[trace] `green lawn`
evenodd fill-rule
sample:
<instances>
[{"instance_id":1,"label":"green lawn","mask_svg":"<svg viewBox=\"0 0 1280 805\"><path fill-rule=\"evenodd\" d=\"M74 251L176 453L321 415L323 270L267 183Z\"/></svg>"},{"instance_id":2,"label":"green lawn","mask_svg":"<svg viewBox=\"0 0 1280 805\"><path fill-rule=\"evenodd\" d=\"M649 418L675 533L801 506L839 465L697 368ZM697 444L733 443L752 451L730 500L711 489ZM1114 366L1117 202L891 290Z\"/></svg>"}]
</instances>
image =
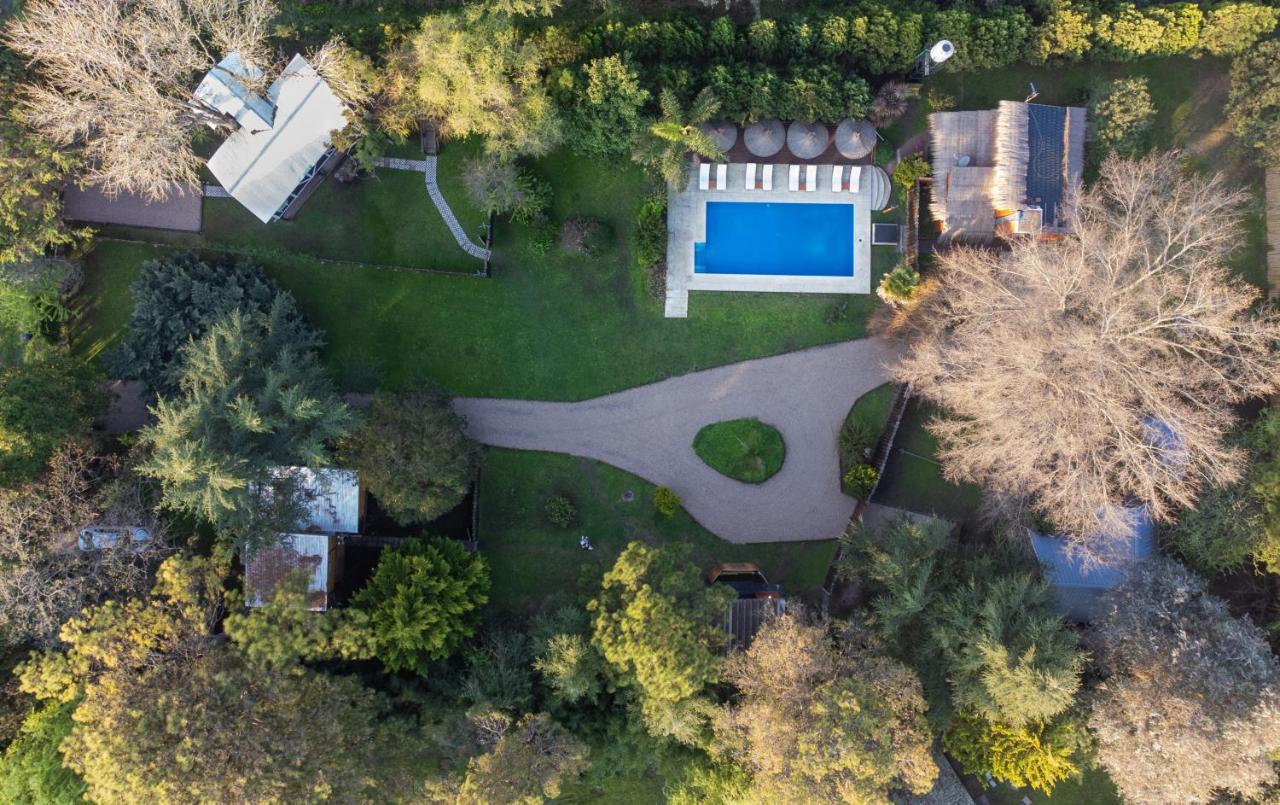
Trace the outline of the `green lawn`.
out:
<instances>
[{"instance_id":1,"label":"green lawn","mask_svg":"<svg viewBox=\"0 0 1280 805\"><path fill-rule=\"evenodd\" d=\"M976 486L952 484L944 479L937 458L938 442L924 425L938 413L936 408L917 399L908 404L885 471L873 499L877 503L927 514L932 513L954 522L960 522L974 517L981 501L981 490Z\"/></svg>"},{"instance_id":2,"label":"green lawn","mask_svg":"<svg viewBox=\"0 0 1280 805\"><path fill-rule=\"evenodd\" d=\"M347 185L328 178L305 204L296 219L263 224L234 199L206 198L203 207L203 232L196 234L104 226L104 235L189 247L227 250L264 258L305 255L331 260L466 273L481 271L484 264L461 250L428 196L422 173L396 170L378 170L376 174ZM442 151L438 177L441 189L460 223L478 244L483 238L484 215L470 201L461 181L469 159L480 156L483 146L477 139L447 142ZM415 159L422 156L416 144L393 146L393 153Z\"/></svg>"},{"instance_id":3,"label":"green lawn","mask_svg":"<svg viewBox=\"0 0 1280 805\"><path fill-rule=\"evenodd\" d=\"M1024 796L1029 797L1033 805L1119 805L1121 799L1114 784L1102 768L1086 769L1082 774L1080 780L1068 780L1056 786L1050 796L1028 789L1013 789L1003 785L987 790L987 794L995 805L1020 805Z\"/></svg>"},{"instance_id":4,"label":"green lawn","mask_svg":"<svg viewBox=\"0 0 1280 805\"><path fill-rule=\"evenodd\" d=\"M735 545L716 538L682 511L670 518L656 514L651 500L655 486L629 473L595 461L557 454L490 449L481 475L479 532L482 550L492 567L492 605L503 611L533 611L546 596L559 592L589 594L626 544L634 540L656 545L674 542L689 543L692 559L701 569L720 561L755 561L771 581L781 583L788 597L821 586L835 546L834 541ZM548 498L559 495L567 496L577 509L577 520L567 528L558 528L548 522L543 509ZM580 535L587 534L596 550L585 552L578 545Z\"/></svg>"},{"instance_id":5,"label":"green lawn","mask_svg":"<svg viewBox=\"0 0 1280 805\"><path fill-rule=\"evenodd\" d=\"M781 433L774 427L752 417L715 423L702 428L695 437L692 447L703 462L723 475L747 483L760 483L777 473L784 461L785 446Z\"/></svg>"},{"instance_id":6,"label":"green lawn","mask_svg":"<svg viewBox=\"0 0 1280 805\"><path fill-rule=\"evenodd\" d=\"M491 279L375 269L344 264L329 264L276 252L260 259L270 274L295 295L308 318L328 334L327 362L339 373L351 365L372 366L383 388L404 388L425 377L435 379L457 394L557 400L582 399L713 366L863 336L866 319L879 301L872 295L856 297L791 294L693 293L688 320L664 320L661 305L646 296L643 272L633 266L627 251L628 227L645 190L641 171L629 164L596 164L559 152L538 165L555 187L554 217L592 216L615 230L617 249L598 257L537 252L530 229L503 222L498 228L494 275ZM91 354L115 338L128 317L128 285L143 260L164 250L103 240L88 257L85 308L89 315L76 343ZM875 270L883 270L893 260L877 254ZM832 314L845 301L843 315Z\"/></svg>"}]
</instances>

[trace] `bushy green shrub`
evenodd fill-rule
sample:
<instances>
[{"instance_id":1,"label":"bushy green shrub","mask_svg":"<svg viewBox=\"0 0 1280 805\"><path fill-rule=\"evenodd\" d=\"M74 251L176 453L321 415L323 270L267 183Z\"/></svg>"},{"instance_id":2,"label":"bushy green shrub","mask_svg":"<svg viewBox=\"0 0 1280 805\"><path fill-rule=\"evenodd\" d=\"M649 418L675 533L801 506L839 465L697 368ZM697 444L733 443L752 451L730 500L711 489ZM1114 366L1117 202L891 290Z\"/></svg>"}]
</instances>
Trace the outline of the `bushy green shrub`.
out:
<instances>
[{"instance_id":1,"label":"bushy green shrub","mask_svg":"<svg viewBox=\"0 0 1280 805\"><path fill-rule=\"evenodd\" d=\"M0 265L0 326L21 333L45 333L71 315L65 301L81 283L84 275L83 267L76 261L53 258L42 258Z\"/></svg>"},{"instance_id":2,"label":"bushy green shrub","mask_svg":"<svg viewBox=\"0 0 1280 805\"><path fill-rule=\"evenodd\" d=\"M661 263L665 264L667 247L666 194L662 193L660 197L647 199L637 211L632 232L632 250L637 266L646 267Z\"/></svg>"},{"instance_id":3,"label":"bushy green shrub","mask_svg":"<svg viewBox=\"0 0 1280 805\"><path fill-rule=\"evenodd\" d=\"M678 495L671 489L665 486L658 486L654 492L654 506L657 512L664 516L672 516L680 509L682 502Z\"/></svg>"},{"instance_id":4,"label":"bushy green shrub","mask_svg":"<svg viewBox=\"0 0 1280 805\"><path fill-rule=\"evenodd\" d=\"M102 379L92 367L80 361L56 353L37 361L0 369L0 485L9 486L34 478L45 466L57 447L67 439L86 435L93 417L101 411L106 401L101 385Z\"/></svg>"},{"instance_id":5,"label":"bushy green shrub","mask_svg":"<svg viewBox=\"0 0 1280 805\"><path fill-rule=\"evenodd\" d=\"M649 98L649 92L640 86L638 72L619 55L615 54L589 61L583 66L581 79L575 82L571 127L573 134L569 139L570 148L581 154L606 159L627 157L642 126L641 110Z\"/></svg>"},{"instance_id":6,"label":"bushy green shrub","mask_svg":"<svg viewBox=\"0 0 1280 805\"><path fill-rule=\"evenodd\" d=\"M851 467L846 473L843 479L843 484L846 491L853 496L861 499L869 495L875 487L879 477L875 468L868 464L862 463Z\"/></svg>"},{"instance_id":7,"label":"bushy green shrub","mask_svg":"<svg viewBox=\"0 0 1280 805\"><path fill-rule=\"evenodd\" d=\"M1156 110L1150 95L1147 77L1117 79L1104 83L1093 92L1090 104L1090 116L1094 127L1093 138L1103 156L1113 152L1125 156L1133 156L1149 148Z\"/></svg>"},{"instance_id":8,"label":"bushy green shrub","mask_svg":"<svg viewBox=\"0 0 1280 805\"><path fill-rule=\"evenodd\" d=\"M894 184L903 190L908 190L913 187L918 180L931 175L931 166L922 154L912 154L903 158L895 168L892 177Z\"/></svg>"},{"instance_id":9,"label":"bushy green shrub","mask_svg":"<svg viewBox=\"0 0 1280 805\"><path fill-rule=\"evenodd\" d=\"M544 513L548 521L557 527L568 528L577 516L577 509L567 497L558 495L548 499L544 506Z\"/></svg>"},{"instance_id":10,"label":"bushy green shrub","mask_svg":"<svg viewBox=\"0 0 1280 805\"><path fill-rule=\"evenodd\" d=\"M1079 775L1080 770L1074 758L1079 742L1074 732L1083 730L1083 726L1069 718L1047 724L1035 724L1020 728L989 721L974 713L960 713L955 716L943 738L944 749L969 772L979 776L989 774L1016 787L1030 787L1049 795L1058 783Z\"/></svg>"},{"instance_id":11,"label":"bushy green shrub","mask_svg":"<svg viewBox=\"0 0 1280 805\"><path fill-rule=\"evenodd\" d=\"M874 449L878 436L867 423L855 417L848 417L842 426L838 441L838 445L843 465L853 468L864 463L870 456L870 451Z\"/></svg>"}]
</instances>

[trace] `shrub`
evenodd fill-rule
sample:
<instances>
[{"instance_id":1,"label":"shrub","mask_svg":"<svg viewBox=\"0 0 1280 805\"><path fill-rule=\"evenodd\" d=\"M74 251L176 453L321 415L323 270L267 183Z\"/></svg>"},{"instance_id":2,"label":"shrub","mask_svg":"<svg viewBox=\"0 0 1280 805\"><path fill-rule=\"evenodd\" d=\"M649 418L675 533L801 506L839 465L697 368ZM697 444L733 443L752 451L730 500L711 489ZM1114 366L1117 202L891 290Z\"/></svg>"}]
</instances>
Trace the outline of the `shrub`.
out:
<instances>
[{"instance_id":1,"label":"shrub","mask_svg":"<svg viewBox=\"0 0 1280 805\"><path fill-rule=\"evenodd\" d=\"M566 528L575 520L577 513L576 508L566 496L555 496L548 499L544 506L544 513L550 523L561 528Z\"/></svg>"},{"instance_id":2,"label":"shrub","mask_svg":"<svg viewBox=\"0 0 1280 805\"><path fill-rule=\"evenodd\" d=\"M76 261L53 258L42 258L23 262L10 263L0 266L0 326L22 333L37 333L68 318L71 313L64 302L83 281L83 267Z\"/></svg>"},{"instance_id":3,"label":"shrub","mask_svg":"<svg viewBox=\"0 0 1280 805\"><path fill-rule=\"evenodd\" d=\"M101 379L91 366L56 353L42 360L13 366L0 370L0 484L8 486L33 478L43 469L58 446L66 440L86 434L93 418L103 407L106 398L100 387Z\"/></svg>"},{"instance_id":4,"label":"shrub","mask_svg":"<svg viewBox=\"0 0 1280 805\"><path fill-rule=\"evenodd\" d=\"M865 462L874 448L877 435L867 423L855 417L848 417L842 426L838 441L839 449L843 464L853 469L859 465L866 466Z\"/></svg>"},{"instance_id":5,"label":"shrub","mask_svg":"<svg viewBox=\"0 0 1280 805\"><path fill-rule=\"evenodd\" d=\"M375 396L366 423L341 442L339 452L342 461L357 470L370 491L389 515L402 525L428 522L450 510L462 500L476 477L482 457L481 448L464 434L462 420L453 410L449 396L438 387L428 386L418 390L400 394L380 393Z\"/></svg>"},{"instance_id":6,"label":"shrub","mask_svg":"<svg viewBox=\"0 0 1280 805\"><path fill-rule=\"evenodd\" d=\"M658 513L668 517L672 516L680 509L682 502L678 495L672 490L665 486L660 486L655 489L654 496L654 504L655 508Z\"/></svg>"},{"instance_id":7,"label":"shrub","mask_svg":"<svg viewBox=\"0 0 1280 805\"><path fill-rule=\"evenodd\" d=\"M565 222L560 228L559 243L561 249L567 253L590 256L597 256L609 248L613 243L612 229L606 224L597 220L582 218L574 218Z\"/></svg>"},{"instance_id":8,"label":"shrub","mask_svg":"<svg viewBox=\"0 0 1280 805\"><path fill-rule=\"evenodd\" d=\"M1031 787L1049 796L1057 783L1080 774L1073 757L1078 742L1072 733L1083 729L1080 725L1070 721L1017 728L989 721L973 713L962 713L955 716L943 738L945 750L965 767L965 771L977 775L989 774L1016 787Z\"/></svg>"},{"instance_id":9,"label":"shrub","mask_svg":"<svg viewBox=\"0 0 1280 805\"><path fill-rule=\"evenodd\" d=\"M537 176L519 167L513 159L505 158L482 157L468 160L464 177L464 186L471 201L486 214L508 214L513 221L529 223L542 217L550 203L552 192L550 186Z\"/></svg>"},{"instance_id":10,"label":"shrub","mask_svg":"<svg viewBox=\"0 0 1280 805\"><path fill-rule=\"evenodd\" d=\"M851 467L846 473L843 479L843 484L847 492L856 498L864 498L869 495L874 488L878 480L878 474L875 468L868 464L863 463Z\"/></svg>"},{"instance_id":11,"label":"shrub","mask_svg":"<svg viewBox=\"0 0 1280 805\"><path fill-rule=\"evenodd\" d=\"M660 197L650 198L643 203L637 213L632 232L632 249L637 266L647 267L659 264L665 265L667 246L666 197L664 192Z\"/></svg>"},{"instance_id":12,"label":"shrub","mask_svg":"<svg viewBox=\"0 0 1280 805\"><path fill-rule=\"evenodd\" d=\"M1100 151L1100 156L1115 152L1125 156L1134 156L1148 148L1156 111L1150 95L1147 77L1118 79L1104 83L1093 92L1090 104L1090 117L1094 125L1093 138Z\"/></svg>"},{"instance_id":13,"label":"shrub","mask_svg":"<svg viewBox=\"0 0 1280 805\"><path fill-rule=\"evenodd\" d=\"M920 274L906 262L901 262L883 276L877 288L877 294L885 303L898 307L906 305L914 296L920 281Z\"/></svg>"},{"instance_id":14,"label":"shrub","mask_svg":"<svg viewBox=\"0 0 1280 805\"><path fill-rule=\"evenodd\" d=\"M893 172L892 178L895 185L905 192L910 190L919 179L931 176L931 166L922 154L911 154L900 161Z\"/></svg>"}]
</instances>

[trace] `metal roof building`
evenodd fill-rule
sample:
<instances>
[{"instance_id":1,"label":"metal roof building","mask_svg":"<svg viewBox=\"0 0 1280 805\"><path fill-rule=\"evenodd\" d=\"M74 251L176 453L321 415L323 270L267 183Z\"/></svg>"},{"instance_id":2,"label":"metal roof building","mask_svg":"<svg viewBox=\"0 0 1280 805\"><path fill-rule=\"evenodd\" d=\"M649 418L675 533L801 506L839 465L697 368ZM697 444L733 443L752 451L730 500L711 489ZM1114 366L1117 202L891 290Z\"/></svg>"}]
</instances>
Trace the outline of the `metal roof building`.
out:
<instances>
[{"instance_id":1,"label":"metal roof building","mask_svg":"<svg viewBox=\"0 0 1280 805\"><path fill-rule=\"evenodd\" d=\"M1029 532L1032 548L1057 596L1060 613L1068 620L1085 624L1095 617L1098 597L1125 579L1131 566L1157 554L1155 522L1147 505L1143 504L1124 509L1129 525L1127 532L1111 535L1102 543L1108 546L1108 554L1089 562L1062 537Z\"/></svg>"},{"instance_id":2,"label":"metal roof building","mask_svg":"<svg viewBox=\"0 0 1280 805\"><path fill-rule=\"evenodd\" d=\"M307 513L304 519L297 524L298 530L313 533L359 534L363 503L358 476L354 470L331 468L316 469L293 466L275 468L273 475L279 478L291 475L296 482Z\"/></svg>"},{"instance_id":3,"label":"metal roof building","mask_svg":"<svg viewBox=\"0 0 1280 805\"><path fill-rule=\"evenodd\" d=\"M331 154L331 133L346 128L345 106L301 54L294 57L267 90L265 99L248 86L260 81L262 72L244 64L237 53L231 53L203 78L194 93L196 101L235 119L239 127L223 143L208 161L208 168L225 190L264 223L279 218L315 175L322 162Z\"/></svg>"},{"instance_id":4,"label":"metal roof building","mask_svg":"<svg viewBox=\"0 0 1280 805\"><path fill-rule=\"evenodd\" d=\"M337 567L335 542L330 534L286 534L274 545L261 547L253 551L245 560L245 584L246 606L260 607L270 599L279 584L294 573L306 573L308 608L313 611L322 611L328 608L328 594L334 585Z\"/></svg>"}]
</instances>

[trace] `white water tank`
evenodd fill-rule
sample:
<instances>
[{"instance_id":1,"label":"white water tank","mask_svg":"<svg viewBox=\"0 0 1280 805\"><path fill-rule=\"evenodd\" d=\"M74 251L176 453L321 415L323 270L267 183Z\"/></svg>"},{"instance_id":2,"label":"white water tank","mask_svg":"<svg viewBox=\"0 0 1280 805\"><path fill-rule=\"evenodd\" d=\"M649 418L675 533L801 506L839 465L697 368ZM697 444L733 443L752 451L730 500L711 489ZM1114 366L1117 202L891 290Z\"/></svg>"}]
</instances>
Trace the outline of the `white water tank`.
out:
<instances>
[{"instance_id":1,"label":"white water tank","mask_svg":"<svg viewBox=\"0 0 1280 805\"><path fill-rule=\"evenodd\" d=\"M936 65L944 62L953 56L955 51L952 42L944 39L939 41L932 46L929 51L929 59Z\"/></svg>"}]
</instances>

